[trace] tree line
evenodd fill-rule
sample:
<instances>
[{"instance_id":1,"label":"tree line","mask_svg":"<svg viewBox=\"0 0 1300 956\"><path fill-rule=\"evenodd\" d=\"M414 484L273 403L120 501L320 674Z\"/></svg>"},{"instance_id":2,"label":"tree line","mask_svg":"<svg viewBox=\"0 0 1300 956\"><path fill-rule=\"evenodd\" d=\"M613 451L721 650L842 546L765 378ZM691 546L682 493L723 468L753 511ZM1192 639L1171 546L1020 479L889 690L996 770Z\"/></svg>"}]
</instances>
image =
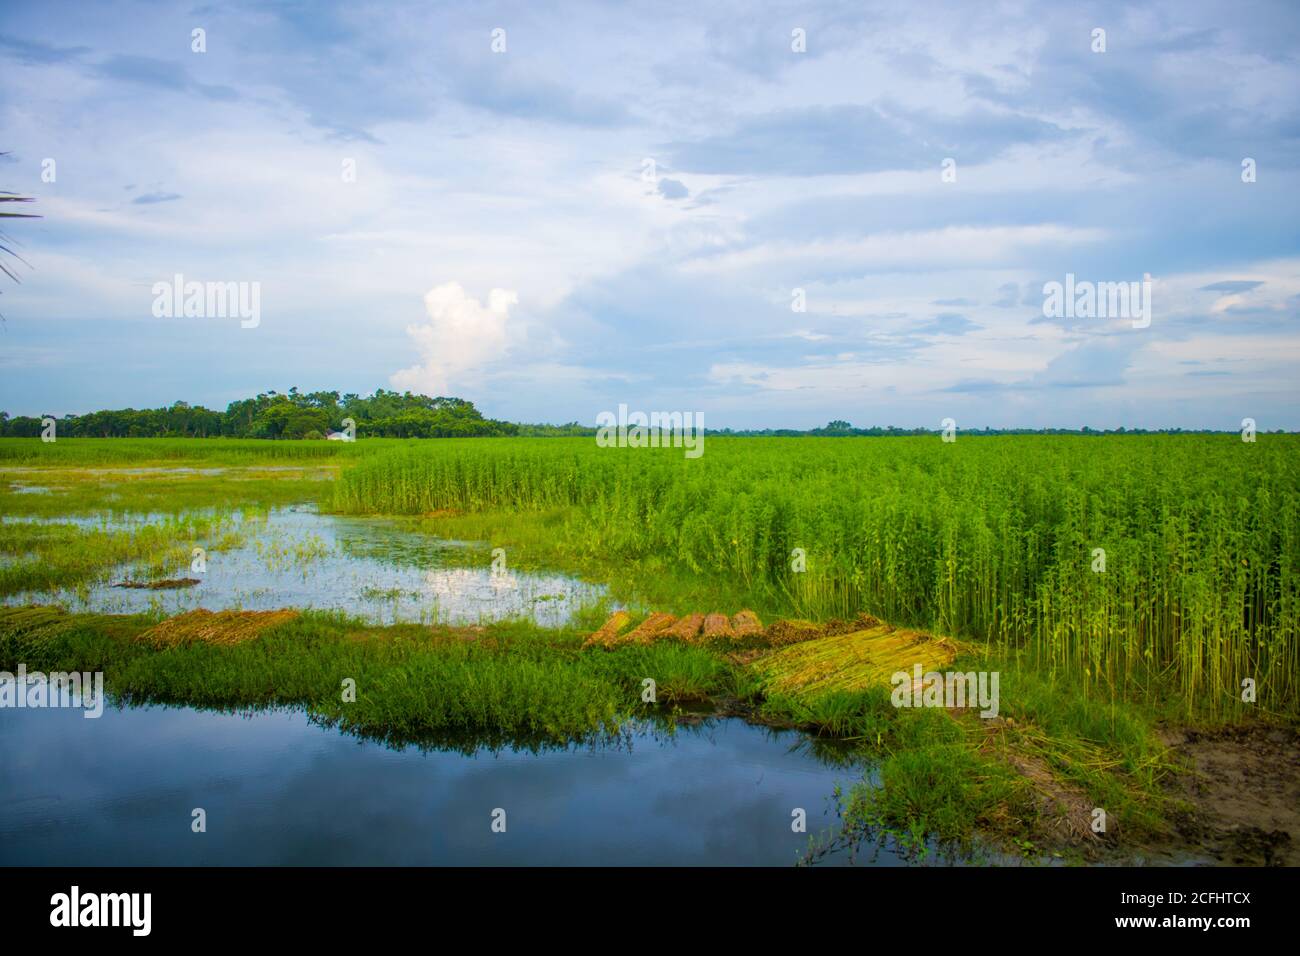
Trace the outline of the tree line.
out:
<instances>
[{"instance_id":1,"label":"tree line","mask_svg":"<svg viewBox=\"0 0 1300 956\"><path fill-rule=\"evenodd\" d=\"M301 392L295 387L285 394L272 390L230 403L224 412L180 401L164 408L103 410L80 415L68 415L57 418L57 434L61 437L153 437L297 439L321 439L344 430L345 419L353 420L357 437L398 437L421 438L594 434L594 429L576 425L523 425L485 418L472 402L455 397L435 397L378 389L370 396L332 391ZM42 418L0 414L0 437L39 437L43 431Z\"/></svg>"},{"instance_id":2,"label":"tree line","mask_svg":"<svg viewBox=\"0 0 1300 956\"><path fill-rule=\"evenodd\" d=\"M284 393L271 390L229 404L224 412L180 401L164 408L107 410L57 417L57 434L62 437L153 437L297 439L321 439L343 430L347 418L356 424L356 437L444 438L449 437L531 437L594 436L597 428L572 422L562 425L513 423L484 417L471 401L452 397L437 397L378 389L368 396L332 391L301 392L295 387ZM708 435L743 437L893 437L934 435L937 428L857 427L837 419L818 429L706 429ZM1180 429L1095 429L1085 426L1079 429L1051 428L960 429L962 435L1069 434L1078 435L1192 433L1212 430ZM0 437L40 437L43 428L42 417L14 416L0 410Z\"/></svg>"}]
</instances>

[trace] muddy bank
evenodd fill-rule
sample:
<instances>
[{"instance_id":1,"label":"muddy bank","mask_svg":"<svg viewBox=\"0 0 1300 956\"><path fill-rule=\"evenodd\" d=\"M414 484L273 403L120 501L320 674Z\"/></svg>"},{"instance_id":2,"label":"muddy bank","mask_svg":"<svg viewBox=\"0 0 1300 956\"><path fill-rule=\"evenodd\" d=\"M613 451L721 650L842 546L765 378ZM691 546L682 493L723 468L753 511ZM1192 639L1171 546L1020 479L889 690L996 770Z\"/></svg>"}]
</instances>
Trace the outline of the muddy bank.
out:
<instances>
[{"instance_id":1,"label":"muddy bank","mask_svg":"<svg viewBox=\"0 0 1300 956\"><path fill-rule=\"evenodd\" d=\"M1262 725L1206 732L1187 730L1166 733L1165 742L1188 763L1189 773L1179 776L1176 794L1190 804L1191 810L1177 821L1180 836L1187 842L1186 851L1221 865L1256 866L1300 866L1300 734L1293 728Z\"/></svg>"}]
</instances>

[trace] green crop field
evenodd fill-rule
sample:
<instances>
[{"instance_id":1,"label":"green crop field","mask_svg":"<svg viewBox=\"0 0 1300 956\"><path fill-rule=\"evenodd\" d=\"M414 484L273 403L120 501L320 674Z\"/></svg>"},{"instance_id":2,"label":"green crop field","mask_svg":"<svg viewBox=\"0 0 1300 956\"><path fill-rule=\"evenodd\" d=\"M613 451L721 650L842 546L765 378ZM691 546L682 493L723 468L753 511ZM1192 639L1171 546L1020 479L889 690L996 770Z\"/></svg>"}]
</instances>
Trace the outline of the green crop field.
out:
<instances>
[{"instance_id":1,"label":"green crop field","mask_svg":"<svg viewBox=\"0 0 1300 956\"><path fill-rule=\"evenodd\" d=\"M709 439L703 457L688 460L679 449L609 449L581 439L450 441L398 448L367 457L344 471L333 500L337 510L356 513L417 514L444 512L545 514L544 551L580 564L584 559L664 570L681 578L739 586L755 604L813 617L869 612L892 622L1029 651L1039 663L1075 675L1092 695L1177 699L1188 714L1231 711L1247 678L1256 682L1262 707L1294 713L1300 696L1300 439L1266 435L1251 444L1229 435L1089 437L1035 436L941 439Z\"/></svg>"}]
</instances>

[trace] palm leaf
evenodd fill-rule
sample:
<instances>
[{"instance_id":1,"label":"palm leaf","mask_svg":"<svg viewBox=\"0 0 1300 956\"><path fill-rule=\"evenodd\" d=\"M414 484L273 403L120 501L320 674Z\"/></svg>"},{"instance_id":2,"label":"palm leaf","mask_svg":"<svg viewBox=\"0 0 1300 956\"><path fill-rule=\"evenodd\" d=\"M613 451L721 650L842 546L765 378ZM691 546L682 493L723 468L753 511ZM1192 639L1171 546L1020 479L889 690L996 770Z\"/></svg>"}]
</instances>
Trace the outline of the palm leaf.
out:
<instances>
[{"instance_id":1,"label":"palm leaf","mask_svg":"<svg viewBox=\"0 0 1300 956\"><path fill-rule=\"evenodd\" d=\"M13 241L5 234L0 231L0 253L12 257L25 265L31 266L9 244ZM34 202L33 198L19 195L8 191L0 191L0 204ZM11 211L9 206L0 205L0 218L6 219L17 218L42 218L38 215ZM0 272L16 283L21 281L18 276L4 261L0 259ZM0 153L1 157L8 153ZM0 314L0 320L4 316Z\"/></svg>"}]
</instances>

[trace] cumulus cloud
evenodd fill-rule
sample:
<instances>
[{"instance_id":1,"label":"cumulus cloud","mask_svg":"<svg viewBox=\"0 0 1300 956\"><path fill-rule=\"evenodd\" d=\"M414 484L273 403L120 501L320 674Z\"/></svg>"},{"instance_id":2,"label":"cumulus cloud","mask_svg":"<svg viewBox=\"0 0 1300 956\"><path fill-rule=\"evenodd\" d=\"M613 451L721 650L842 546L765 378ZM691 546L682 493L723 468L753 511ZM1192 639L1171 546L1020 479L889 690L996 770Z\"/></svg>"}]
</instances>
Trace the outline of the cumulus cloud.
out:
<instances>
[{"instance_id":1,"label":"cumulus cloud","mask_svg":"<svg viewBox=\"0 0 1300 956\"><path fill-rule=\"evenodd\" d=\"M429 290L424 297L428 323L407 326L407 332L421 361L415 365L395 372L389 379L393 387L434 396L447 395L463 376L502 356L509 347L511 338L509 308L519 302L516 292L503 289L491 289L486 305L468 295L460 283L452 281Z\"/></svg>"}]
</instances>

